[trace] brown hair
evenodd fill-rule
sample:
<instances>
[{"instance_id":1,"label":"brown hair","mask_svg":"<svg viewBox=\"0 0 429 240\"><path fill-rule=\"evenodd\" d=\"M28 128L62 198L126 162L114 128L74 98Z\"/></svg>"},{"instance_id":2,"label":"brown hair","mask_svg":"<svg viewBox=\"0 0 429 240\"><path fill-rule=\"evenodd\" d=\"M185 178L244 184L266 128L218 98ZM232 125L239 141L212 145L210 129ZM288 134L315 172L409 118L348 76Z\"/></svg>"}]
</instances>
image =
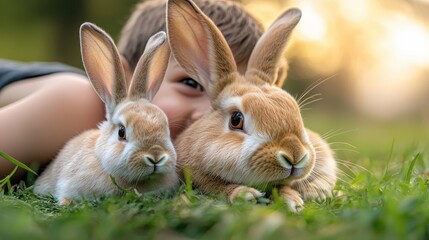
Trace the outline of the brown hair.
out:
<instances>
[{"instance_id":1,"label":"brown hair","mask_svg":"<svg viewBox=\"0 0 429 240\"><path fill-rule=\"evenodd\" d=\"M224 36L233 52L234 57L237 64L247 63L251 53L257 41L261 36L264 30L262 25L252 16L238 3L225 0L193 0L201 9L218 27ZM166 2L163 0L146 0L145 2L137 4L136 8L127 22L121 33L118 45L119 51L127 60L131 68L134 69L142 53L149 38L154 34L160 31L165 31L166 27Z\"/></svg>"}]
</instances>

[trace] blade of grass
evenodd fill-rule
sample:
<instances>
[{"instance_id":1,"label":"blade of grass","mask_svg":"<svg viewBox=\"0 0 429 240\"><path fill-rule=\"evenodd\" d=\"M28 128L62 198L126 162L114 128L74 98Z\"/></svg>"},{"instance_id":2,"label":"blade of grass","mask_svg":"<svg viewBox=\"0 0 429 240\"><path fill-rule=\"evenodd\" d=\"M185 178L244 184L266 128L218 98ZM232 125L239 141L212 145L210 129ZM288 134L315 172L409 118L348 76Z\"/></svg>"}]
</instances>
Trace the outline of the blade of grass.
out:
<instances>
[{"instance_id":1,"label":"blade of grass","mask_svg":"<svg viewBox=\"0 0 429 240\"><path fill-rule=\"evenodd\" d=\"M122 187L118 184L117 183L115 177L111 175L109 175L110 179L115 186L120 190L125 193L126 192L131 192Z\"/></svg>"},{"instance_id":2,"label":"blade of grass","mask_svg":"<svg viewBox=\"0 0 429 240\"><path fill-rule=\"evenodd\" d=\"M393 155L393 151L395 143L395 139L393 139L392 144L390 149L390 153L388 158L386 166L384 170L383 177L382 176L381 180L384 180L387 174L391 160Z\"/></svg>"},{"instance_id":3,"label":"blade of grass","mask_svg":"<svg viewBox=\"0 0 429 240\"><path fill-rule=\"evenodd\" d=\"M8 190L8 194L11 195L12 195L13 191L12 190L12 186L10 181L6 181Z\"/></svg>"},{"instance_id":4,"label":"blade of grass","mask_svg":"<svg viewBox=\"0 0 429 240\"><path fill-rule=\"evenodd\" d=\"M2 189L4 185L6 185L8 189L8 193L11 194L12 194L12 186L10 180L10 178L14 175L18 168L18 166L16 166L12 172L7 176L0 181L0 189Z\"/></svg>"},{"instance_id":5,"label":"blade of grass","mask_svg":"<svg viewBox=\"0 0 429 240\"><path fill-rule=\"evenodd\" d=\"M273 200L272 203L272 207L275 209L280 209L285 207L285 201L281 198L277 188L273 188L272 191L272 196Z\"/></svg>"},{"instance_id":6,"label":"blade of grass","mask_svg":"<svg viewBox=\"0 0 429 240\"><path fill-rule=\"evenodd\" d=\"M0 156L4 158L9 161L15 165L28 171L36 175L38 175L37 173L27 166L16 159L5 153L0 151Z\"/></svg>"},{"instance_id":7,"label":"blade of grass","mask_svg":"<svg viewBox=\"0 0 429 240\"><path fill-rule=\"evenodd\" d=\"M16 166L12 172L0 181L0 187L1 189L4 185L8 185L9 182L10 184L10 179L16 171L18 168L18 166Z\"/></svg>"},{"instance_id":8,"label":"blade of grass","mask_svg":"<svg viewBox=\"0 0 429 240\"><path fill-rule=\"evenodd\" d=\"M184 171L185 181L186 191L190 193L193 192L191 176L190 170L187 167Z\"/></svg>"},{"instance_id":9,"label":"blade of grass","mask_svg":"<svg viewBox=\"0 0 429 240\"><path fill-rule=\"evenodd\" d=\"M185 193L187 197L191 202L195 202L196 200L195 193L192 186L191 172L189 168L185 168L184 170L185 184Z\"/></svg>"},{"instance_id":10,"label":"blade of grass","mask_svg":"<svg viewBox=\"0 0 429 240\"><path fill-rule=\"evenodd\" d=\"M6 178L0 180L0 191L6 183L8 179L7 180L7 176Z\"/></svg>"},{"instance_id":11,"label":"blade of grass","mask_svg":"<svg viewBox=\"0 0 429 240\"><path fill-rule=\"evenodd\" d=\"M420 153L417 153L416 155L411 162L409 167L408 170L406 178L406 181L409 185L411 178L412 172L416 162L420 155Z\"/></svg>"}]
</instances>

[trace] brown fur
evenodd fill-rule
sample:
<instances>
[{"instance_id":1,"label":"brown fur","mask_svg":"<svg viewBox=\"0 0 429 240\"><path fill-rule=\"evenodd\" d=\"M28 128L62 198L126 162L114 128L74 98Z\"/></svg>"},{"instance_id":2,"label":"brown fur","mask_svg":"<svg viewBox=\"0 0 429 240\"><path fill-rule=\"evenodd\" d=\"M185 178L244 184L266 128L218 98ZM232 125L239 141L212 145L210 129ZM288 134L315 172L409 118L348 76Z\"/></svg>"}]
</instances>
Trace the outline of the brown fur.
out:
<instances>
[{"instance_id":1,"label":"brown fur","mask_svg":"<svg viewBox=\"0 0 429 240\"><path fill-rule=\"evenodd\" d=\"M286 92L275 86L278 73L277 65L281 62L287 38L300 19L301 13L296 9L289 10L281 15L261 38L252 53L245 76L240 75L233 64L231 51L214 25L198 8L191 0L169 0L168 5L168 35L172 52L178 62L192 78L198 79L207 91L213 107L212 111L193 124L175 142L178 159L178 172L182 177L185 169L189 169L195 187L205 192L226 195L232 200L240 196L250 199L262 196L261 191L270 191L273 187L277 187L281 196L294 212L302 209L303 199L325 198L329 196L336 182L336 165L329 146L316 134L304 127L299 108L294 98ZM244 117L243 130L230 129L228 123L234 110L242 112Z\"/></svg>"}]
</instances>

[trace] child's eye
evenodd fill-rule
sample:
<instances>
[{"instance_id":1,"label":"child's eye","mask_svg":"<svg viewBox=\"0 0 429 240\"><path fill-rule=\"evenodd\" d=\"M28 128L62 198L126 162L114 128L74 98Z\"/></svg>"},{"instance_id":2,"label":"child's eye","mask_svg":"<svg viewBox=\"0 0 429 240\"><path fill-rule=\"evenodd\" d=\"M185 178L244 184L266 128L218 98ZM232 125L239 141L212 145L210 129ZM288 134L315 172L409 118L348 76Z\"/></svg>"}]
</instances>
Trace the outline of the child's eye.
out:
<instances>
[{"instance_id":1,"label":"child's eye","mask_svg":"<svg viewBox=\"0 0 429 240\"><path fill-rule=\"evenodd\" d=\"M193 88L198 91L203 92L204 90L202 86L196 81L190 78L184 78L186 79L182 79L181 82L186 85L192 88Z\"/></svg>"}]
</instances>

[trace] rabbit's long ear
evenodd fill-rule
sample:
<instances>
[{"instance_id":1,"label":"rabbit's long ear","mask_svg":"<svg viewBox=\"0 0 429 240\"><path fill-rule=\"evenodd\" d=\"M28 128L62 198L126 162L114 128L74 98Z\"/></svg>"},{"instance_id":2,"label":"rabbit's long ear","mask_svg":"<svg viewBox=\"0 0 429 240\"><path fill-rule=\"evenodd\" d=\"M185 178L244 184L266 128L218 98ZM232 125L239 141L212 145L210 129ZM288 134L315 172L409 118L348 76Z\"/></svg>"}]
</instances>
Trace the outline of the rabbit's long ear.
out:
<instances>
[{"instance_id":1,"label":"rabbit's long ear","mask_svg":"<svg viewBox=\"0 0 429 240\"><path fill-rule=\"evenodd\" d=\"M84 67L91 82L97 94L107 106L109 113L113 113L115 107L122 99L126 97L126 91L124 71L120 59L118 51L111 37L100 28L91 23L85 23L81 25L80 32L80 37L81 53Z\"/></svg>"},{"instance_id":2,"label":"rabbit's long ear","mask_svg":"<svg viewBox=\"0 0 429 240\"><path fill-rule=\"evenodd\" d=\"M279 17L274 22L258 41L251 55L248 63L248 67L246 72L246 76L251 75L256 75L260 76L262 80L271 84L278 79L279 69L282 63L282 58L286 47L287 41L292 31L299 21L301 17L301 10L294 8L285 12Z\"/></svg>"},{"instance_id":3,"label":"rabbit's long ear","mask_svg":"<svg viewBox=\"0 0 429 240\"><path fill-rule=\"evenodd\" d=\"M167 8L167 29L170 46L176 60L183 69L193 78L201 83L209 95L210 99L215 99L222 89L234 79L228 76L232 73L238 71L231 51L221 32L211 20L190 0L169 0Z\"/></svg>"},{"instance_id":4,"label":"rabbit's long ear","mask_svg":"<svg viewBox=\"0 0 429 240\"><path fill-rule=\"evenodd\" d=\"M145 98L151 101L161 85L167 67L170 54L170 49L166 40L166 32L158 32L149 39L146 45L146 47L136 67L131 83L129 91L129 98L132 99Z\"/></svg>"},{"instance_id":5,"label":"rabbit's long ear","mask_svg":"<svg viewBox=\"0 0 429 240\"><path fill-rule=\"evenodd\" d=\"M282 88L285 80L287 76L288 67L289 67L288 63L285 58L280 58L277 69L277 76L274 81L274 85L278 86L278 87Z\"/></svg>"}]
</instances>

